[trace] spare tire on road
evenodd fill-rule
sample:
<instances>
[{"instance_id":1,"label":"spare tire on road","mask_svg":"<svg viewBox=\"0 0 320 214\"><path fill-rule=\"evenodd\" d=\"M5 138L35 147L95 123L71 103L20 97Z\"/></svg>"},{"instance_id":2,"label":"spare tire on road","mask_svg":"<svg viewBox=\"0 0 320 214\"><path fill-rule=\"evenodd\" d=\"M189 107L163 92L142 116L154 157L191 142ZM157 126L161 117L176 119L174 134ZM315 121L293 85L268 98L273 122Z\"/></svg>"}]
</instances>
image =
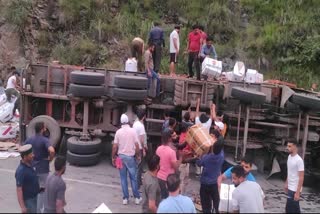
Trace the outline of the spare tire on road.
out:
<instances>
[{"instance_id":1,"label":"spare tire on road","mask_svg":"<svg viewBox=\"0 0 320 214\"><path fill-rule=\"evenodd\" d=\"M61 135L61 130L59 125L57 121L53 118L49 116L45 115L41 115L32 119L28 125L27 128L26 132L27 138L34 136L35 136L35 125L40 122L43 122L47 130L49 135L48 137L51 144L51 145L55 147L57 143L61 142L60 141Z\"/></svg>"},{"instance_id":2,"label":"spare tire on road","mask_svg":"<svg viewBox=\"0 0 320 214\"><path fill-rule=\"evenodd\" d=\"M75 84L71 83L69 86L69 93L76 97L98 97L103 96L105 92L105 88L103 85L97 86L83 85Z\"/></svg>"},{"instance_id":3,"label":"spare tire on road","mask_svg":"<svg viewBox=\"0 0 320 214\"><path fill-rule=\"evenodd\" d=\"M105 78L104 74L96 72L78 71L74 71L70 73L70 82L72 83L84 85L90 85L94 86L103 85L105 82Z\"/></svg>"},{"instance_id":4,"label":"spare tire on road","mask_svg":"<svg viewBox=\"0 0 320 214\"><path fill-rule=\"evenodd\" d=\"M115 85L119 88L136 89L146 89L147 87L147 83L148 79L145 77L138 76L120 75L116 75L114 81L115 81Z\"/></svg>"},{"instance_id":5,"label":"spare tire on road","mask_svg":"<svg viewBox=\"0 0 320 214\"><path fill-rule=\"evenodd\" d=\"M139 101L143 101L147 96L147 90L140 90L128 89L118 88L114 88L113 91L114 92L113 95L115 97L122 100Z\"/></svg>"},{"instance_id":6,"label":"spare tire on road","mask_svg":"<svg viewBox=\"0 0 320 214\"><path fill-rule=\"evenodd\" d=\"M300 106L308 109L319 110L320 110L320 98L319 98L315 96L310 94L296 93L295 94L294 93L290 99L290 101Z\"/></svg>"},{"instance_id":7,"label":"spare tire on road","mask_svg":"<svg viewBox=\"0 0 320 214\"><path fill-rule=\"evenodd\" d=\"M100 152L93 154L85 155L81 155L73 153L69 151L67 151L67 160L71 165L82 166L92 166L98 164L100 161Z\"/></svg>"},{"instance_id":8,"label":"spare tire on road","mask_svg":"<svg viewBox=\"0 0 320 214\"><path fill-rule=\"evenodd\" d=\"M266 98L266 94L265 94L262 92L251 90L246 88L234 87L233 87L231 92L231 96L245 103L250 104L262 104L265 102Z\"/></svg>"},{"instance_id":9,"label":"spare tire on road","mask_svg":"<svg viewBox=\"0 0 320 214\"><path fill-rule=\"evenodd\" d=\"M68 151L69 151L73 153L82 155L93 154L99 152L101 149L101 139L99 138L95 138L90 141L81 141L78 136L73 136L67 139L67 145Z\"/></svg>"}]
</instances>

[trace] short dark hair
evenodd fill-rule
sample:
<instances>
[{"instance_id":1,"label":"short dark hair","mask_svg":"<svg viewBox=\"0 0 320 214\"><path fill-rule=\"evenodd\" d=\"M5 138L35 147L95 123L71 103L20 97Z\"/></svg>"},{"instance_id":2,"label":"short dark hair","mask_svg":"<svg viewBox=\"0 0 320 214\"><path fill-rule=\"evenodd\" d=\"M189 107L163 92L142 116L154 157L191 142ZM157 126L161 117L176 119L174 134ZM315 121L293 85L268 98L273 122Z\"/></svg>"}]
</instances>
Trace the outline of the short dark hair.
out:
<instances>
[{"instance_id":1,"label":"short dark hair","mask_svg":"<svg viewBox=\"0 0 320 214\"><path fill-rule=\"evenodd\" d=\"M170 139L172 138L173 130L169 128L165 128L162 133L162 142L163 144L167 144L169 140Z\"/></svg>"},{"instance_id":2,"label":"short dark hair","mask_svg":"<svg viewBox=\"0 0 320 214\"><path fill-rule=\"evenodd\" d=\"M179 31L181 27L179 26L181 25L176 25L175 24L174 29L179 29Z\"/></svg>"},{"instance_id":3,"label":"short dark hair","mask_svg":"<svg viewBox=\"0 0 320 214\"><path fill-rule=\"evenodd\" d=\"M246 157L241 158L241 162L243 162L250 165L251 167L253 162L252 160L251 158L250 160L250 158L246 156Z\"/></svg>"},{"instance_id":4,"label":"short dark hair","mask_svg":"<svg viewBox=\"0 0 320 214\"><path fill-rule=\"evenodd\" d=\"M241 177L245 178L246 177L244 168L240 165L235 165L237 166L234 166L231 170L232 173L236 175L236 177L240 178Z\"/></svg>"},{"instance_id":5,"label":"short dark hair","mask_svg":"<svg viewBox=\"0 0 320 214\"><path fill-rule=\"evenodd\" d=\"M297 146L298 145L298 141L296 139L292 138L287 138L286 141L287 145L289 143L291 143Z\"/></svg>"},{"instance_id":6,"label":"short dark hair","mask_svg":"<svg viewBox=\"0 0 320 214\"><path fill-rule=\"evenodd\" d=\"M202 113L199 118L200 122L202 123L206 123L209 119L209 117L204 113Z\"/></svg>"},{"instance_id":7,"label":"short dark hair","mask_svg":"<svg viewBox=\"0 0 320 214\"><path fill-rule=\"evenodd\" d=\"M215 129L211 131L212 136L213 135L218 139L221 135L221 133L216 129Z\"/></svg>"},{"instance_id":8,"label":"short dark hair","mask_svg":"<svg viewBox=\"0 0 320 214\"><path fill-rule=\"evenodd\" d=\"M44 122L39 122L35 124L35 130L36 134L39 134L44 127Z\"/></svg>"},{"instance_id":9,"label":"short dark hair","mask_svg":"<svg viewBox=\"0 0 320 214\"><path fill-rule=\"evenodd\" d=\"M15 66L11 66L10 69L11 70L16 70L16 67Z\"/></svg>"},{"instance_id":10,"label":"short dark hair","mask_svg":"<svg viewBox=\"0 0 320 214\"><path fill-rule=\"evenodd\" d=\"M57 156L54 163L55 171L59 171L63 169L63 167L67 166L66 165L66 158L62 156Z\"/></svg>"},{"instance_id":11,"label":"short dark hair","mask_svg":"<svg viewBox=\"0 0 320 214\"><path fill-rule=\"evenodd\" d=\"M149 42L148 45L149 48L156 45L154 44L156 43L151 42Z\"/></svg>"},{"instance_id":12,"label":"short dark hair","mask_svg":"<svg viewBox=\"0 0 320 214\"><path fill-rule=\"evenodd\" d=\"M216 156L217 155L223 150L224 146L224 140L221 138L219 138L215 144L213 146L213 152Z\"/></svg>"},{"instance_id":13,"label":"short dark hair","mask_svg":"<svg viewBox=\"0 0 320 214\"><path fill-rule=\"evenodd\" d=\"M194 30L198 28L200 27L196 24L195 23L192 27L193 31Z\"/></svg>"},{"instance_id":14,"label":"short dark hair","mask_svg":"<svg viewBox=\"0 0 320 214\"><path fill-rule=\"evenodd\" d=\"M156 154L152 156L151 157L148 162L148 167L150 171L155 171L157 168L160 162L160 157Z\"/></svg>"},{"instance_id":15,"label":"short dark hair","mask_svg":"<svg viewBox=\"0 0 320 214\"><path fill-rule=\"evenodd\" d=\"M183 117L186 122L190 120L190 116L191 117L189 112L186 112Z\"/></svg>"},{"instance_id":16,"label":"short dark hair","mask_svg":"<svg viewBox=\"0 0 320 214\"><path fill-rule=\"evenodd\" d=\"M17 75L20 76L20 72L16 70L14 72L13 70L13 75Z\"/></svg>"},{"instance_id":17,"label":"short dark hair","mask_svg":"<svg viewBox=\"0 0 320 214\"><path fill-rule=\"evenodd\" d=\"M198 25L198 28L202 31L204 31L204 26L202 25Z\"/></svg>"},{"instance_id":18,"label":"short dark hair","mask_svg":"<svg viewBox=\"0 0 320 214\"><path fill-rule=\"evenodd\" d=\"M167 178L167 187L169 192L173 192L177 191L179 187L181 182L180 180L180 176L178 174L174 173L173 174L169 174Z\"/></svg>"},{"instance_id":19,"label":"short dark hair","mask_svg":"<svg viewBox=\"0 0 320 214\"><path fill-rule=\"evenodd\" d=\"M145 111L141 109L138 109L137 112L137 116L139 120L142 120L143 119L145 115Z\"/></svg>"},{"instance_id":20,"label":"short dark hair","mask_svg":"<svg viewBox=\"0 0 320 214\"><path fill-rule=\"evenodd\" d=\"M154 21L154 26L159 26L160 24L160 22L156 21Z\"/></svg>"},{"instance_id":21,"label":"short dark hair","mask_svg":"<svg viewBox=\"0 0 320 214\"><path fill-rule=\"evenodd\" d=\"M171 110L168 109L164 110L164 115L165 117L169 117L171 112L169 111Z\"/></svg>"},{"instance_id":22,"label":"short dark hair","mask_svg":"<svg viewBox=\"0 0 320 214\"><path fill-rule=\"evenodd\" d=\"M169 119L169 126L172 126L176 123L176 119L171 117Z\"/></svg>"},{"instance_id":23,"label":"short dark hair","mask_svg":"<svg viewBox=\"0 0 320 214\"><path fill-rule=\"evenodd\" d=\"M187 123L181 123L180 127L181 129L180 128L181 133L187 132L187 131L190 126L189 127Z\"/></svg>"},{"instance_id":24,"label":"short dark hair","mask_svg":"<svg viewBox=\"0 0 320 214\"><path fill-rule=\"evenodd\" d=\"M212 36L208 36L206 39L206 41L213 41L213 37Z\"/></svg>"}]
</instances>

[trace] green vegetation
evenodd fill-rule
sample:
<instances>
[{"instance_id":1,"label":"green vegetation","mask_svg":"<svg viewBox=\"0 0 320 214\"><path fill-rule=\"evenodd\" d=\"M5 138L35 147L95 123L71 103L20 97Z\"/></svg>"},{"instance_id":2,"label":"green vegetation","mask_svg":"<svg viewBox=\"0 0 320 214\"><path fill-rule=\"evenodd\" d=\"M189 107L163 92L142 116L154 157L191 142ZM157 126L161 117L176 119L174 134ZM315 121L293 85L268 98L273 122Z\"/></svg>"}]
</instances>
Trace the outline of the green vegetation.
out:
<instances>
[{"instance_id":1,"label":"green vegetation","mask_svg":"<svg viewBox=\"0 0 320 214\"><path fill-rule=\"evenodd\" d=\"M249 67L263 72L266 78L274 78L297 83L299 86L309 88L313 82L320 84L320 75L317 71L320 64L320 1L316 0L243 0L239 1L229 0L160 0L156 1L150 0L134 0L118 1L96 0L59 0L59 7L63 15L59 20L59 30L53 34L49 32L42 32L38 38L39 53L49 58L55 58L64 63L94 66L109 66L116 57L124 59L124 54L114 55L117 51L109 50L110 45L115 38L123 50L129 50L127 46L134 37L139 36L147 41L149 32L154 21L160 21L165 32L166 41L161 68L162 73L168 72L169 62L169 36L173 28L174 22L185 20L180 34L181 48L178 67L180 73L187 72L187 55L183 53L186 47L187 36L193 24L198 23L204 26L206 32L214 37L216 49L220 60L242 60ZM6 17L9 22L16 25L21 32L27 23L27 16L32 8L32 0L12 0L8 7Z\"/></svg>"}]
</instances>

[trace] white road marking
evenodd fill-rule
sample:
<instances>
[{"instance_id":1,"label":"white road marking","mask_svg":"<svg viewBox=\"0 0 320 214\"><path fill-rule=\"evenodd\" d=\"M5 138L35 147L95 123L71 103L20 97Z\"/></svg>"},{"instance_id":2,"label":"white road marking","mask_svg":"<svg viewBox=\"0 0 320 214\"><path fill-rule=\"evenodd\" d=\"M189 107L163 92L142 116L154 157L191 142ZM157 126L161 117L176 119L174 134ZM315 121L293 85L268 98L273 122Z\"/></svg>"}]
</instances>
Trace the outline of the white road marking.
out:
<instances>
[{"instance_id":1,"label":"white road marking","mask_svg":"<svg viewBox=\"0 0 320 214\"><path fill-rule=\"evenodd\" d=\"M119 185L107 184L96 182L87 181L83 180L68 178L64 178L65 181L80 183L85 184L91 185L100 186L111 188L121 189L121 186ZM0 168L0 172L6 172L14 174L15 172L14 170L6 169L4 169ZM131 191L131 188L128 189Z\"/></svg>"}]
</instances>

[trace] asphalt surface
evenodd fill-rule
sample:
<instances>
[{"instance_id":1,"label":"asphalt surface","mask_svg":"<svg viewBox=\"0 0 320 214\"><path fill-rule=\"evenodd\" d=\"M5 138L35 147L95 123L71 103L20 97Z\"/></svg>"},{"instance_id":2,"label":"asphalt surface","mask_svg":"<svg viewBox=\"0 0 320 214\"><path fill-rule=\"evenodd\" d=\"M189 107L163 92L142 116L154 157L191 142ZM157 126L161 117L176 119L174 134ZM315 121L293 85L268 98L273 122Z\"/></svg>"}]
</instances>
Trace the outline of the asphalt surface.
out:
<instances>
[{"instance_id":1,"label":"asphalt surface","mask_svg":"<svg viewBox=\"0 0 320 214\"><path fill-rule=\"evenodd\" d=\"M111 166L106 157L102 157L102 161L98 165L91 167L79 167L68 165L67 170L64 176L67 186L66 196L67 204L65 208L66 212L71 213L75 212L84 213L92 213L101 203L105 203L110 210L115 213L120 212L130 213L135 212L141 212L141 205L134 205L134 198L131 198L128 205L122 205L122 193L120 185L120 180L118 170ZM4 160L0 160L0 212L16 213L20 211L16 196L14 172L21 158L17 158L9 158ZM265 206L265 211L275 213L284 212L285 208L286 197L283 191L283 181L275 178L268 180L265 179L266 175L256 175L257 180L263 189L266 195ZM319 212L320 208L320 196L319 192L314 192L309 188L304 188L300 205L303 212ZM191 166L190 182L186 190L186 194L191 197L199 193L200 184L197 177L193 174L194 169ZM52 164L50 169L53 169ZM132 195L131 190L129 195Z\"/></svg>"}]
</instances>

